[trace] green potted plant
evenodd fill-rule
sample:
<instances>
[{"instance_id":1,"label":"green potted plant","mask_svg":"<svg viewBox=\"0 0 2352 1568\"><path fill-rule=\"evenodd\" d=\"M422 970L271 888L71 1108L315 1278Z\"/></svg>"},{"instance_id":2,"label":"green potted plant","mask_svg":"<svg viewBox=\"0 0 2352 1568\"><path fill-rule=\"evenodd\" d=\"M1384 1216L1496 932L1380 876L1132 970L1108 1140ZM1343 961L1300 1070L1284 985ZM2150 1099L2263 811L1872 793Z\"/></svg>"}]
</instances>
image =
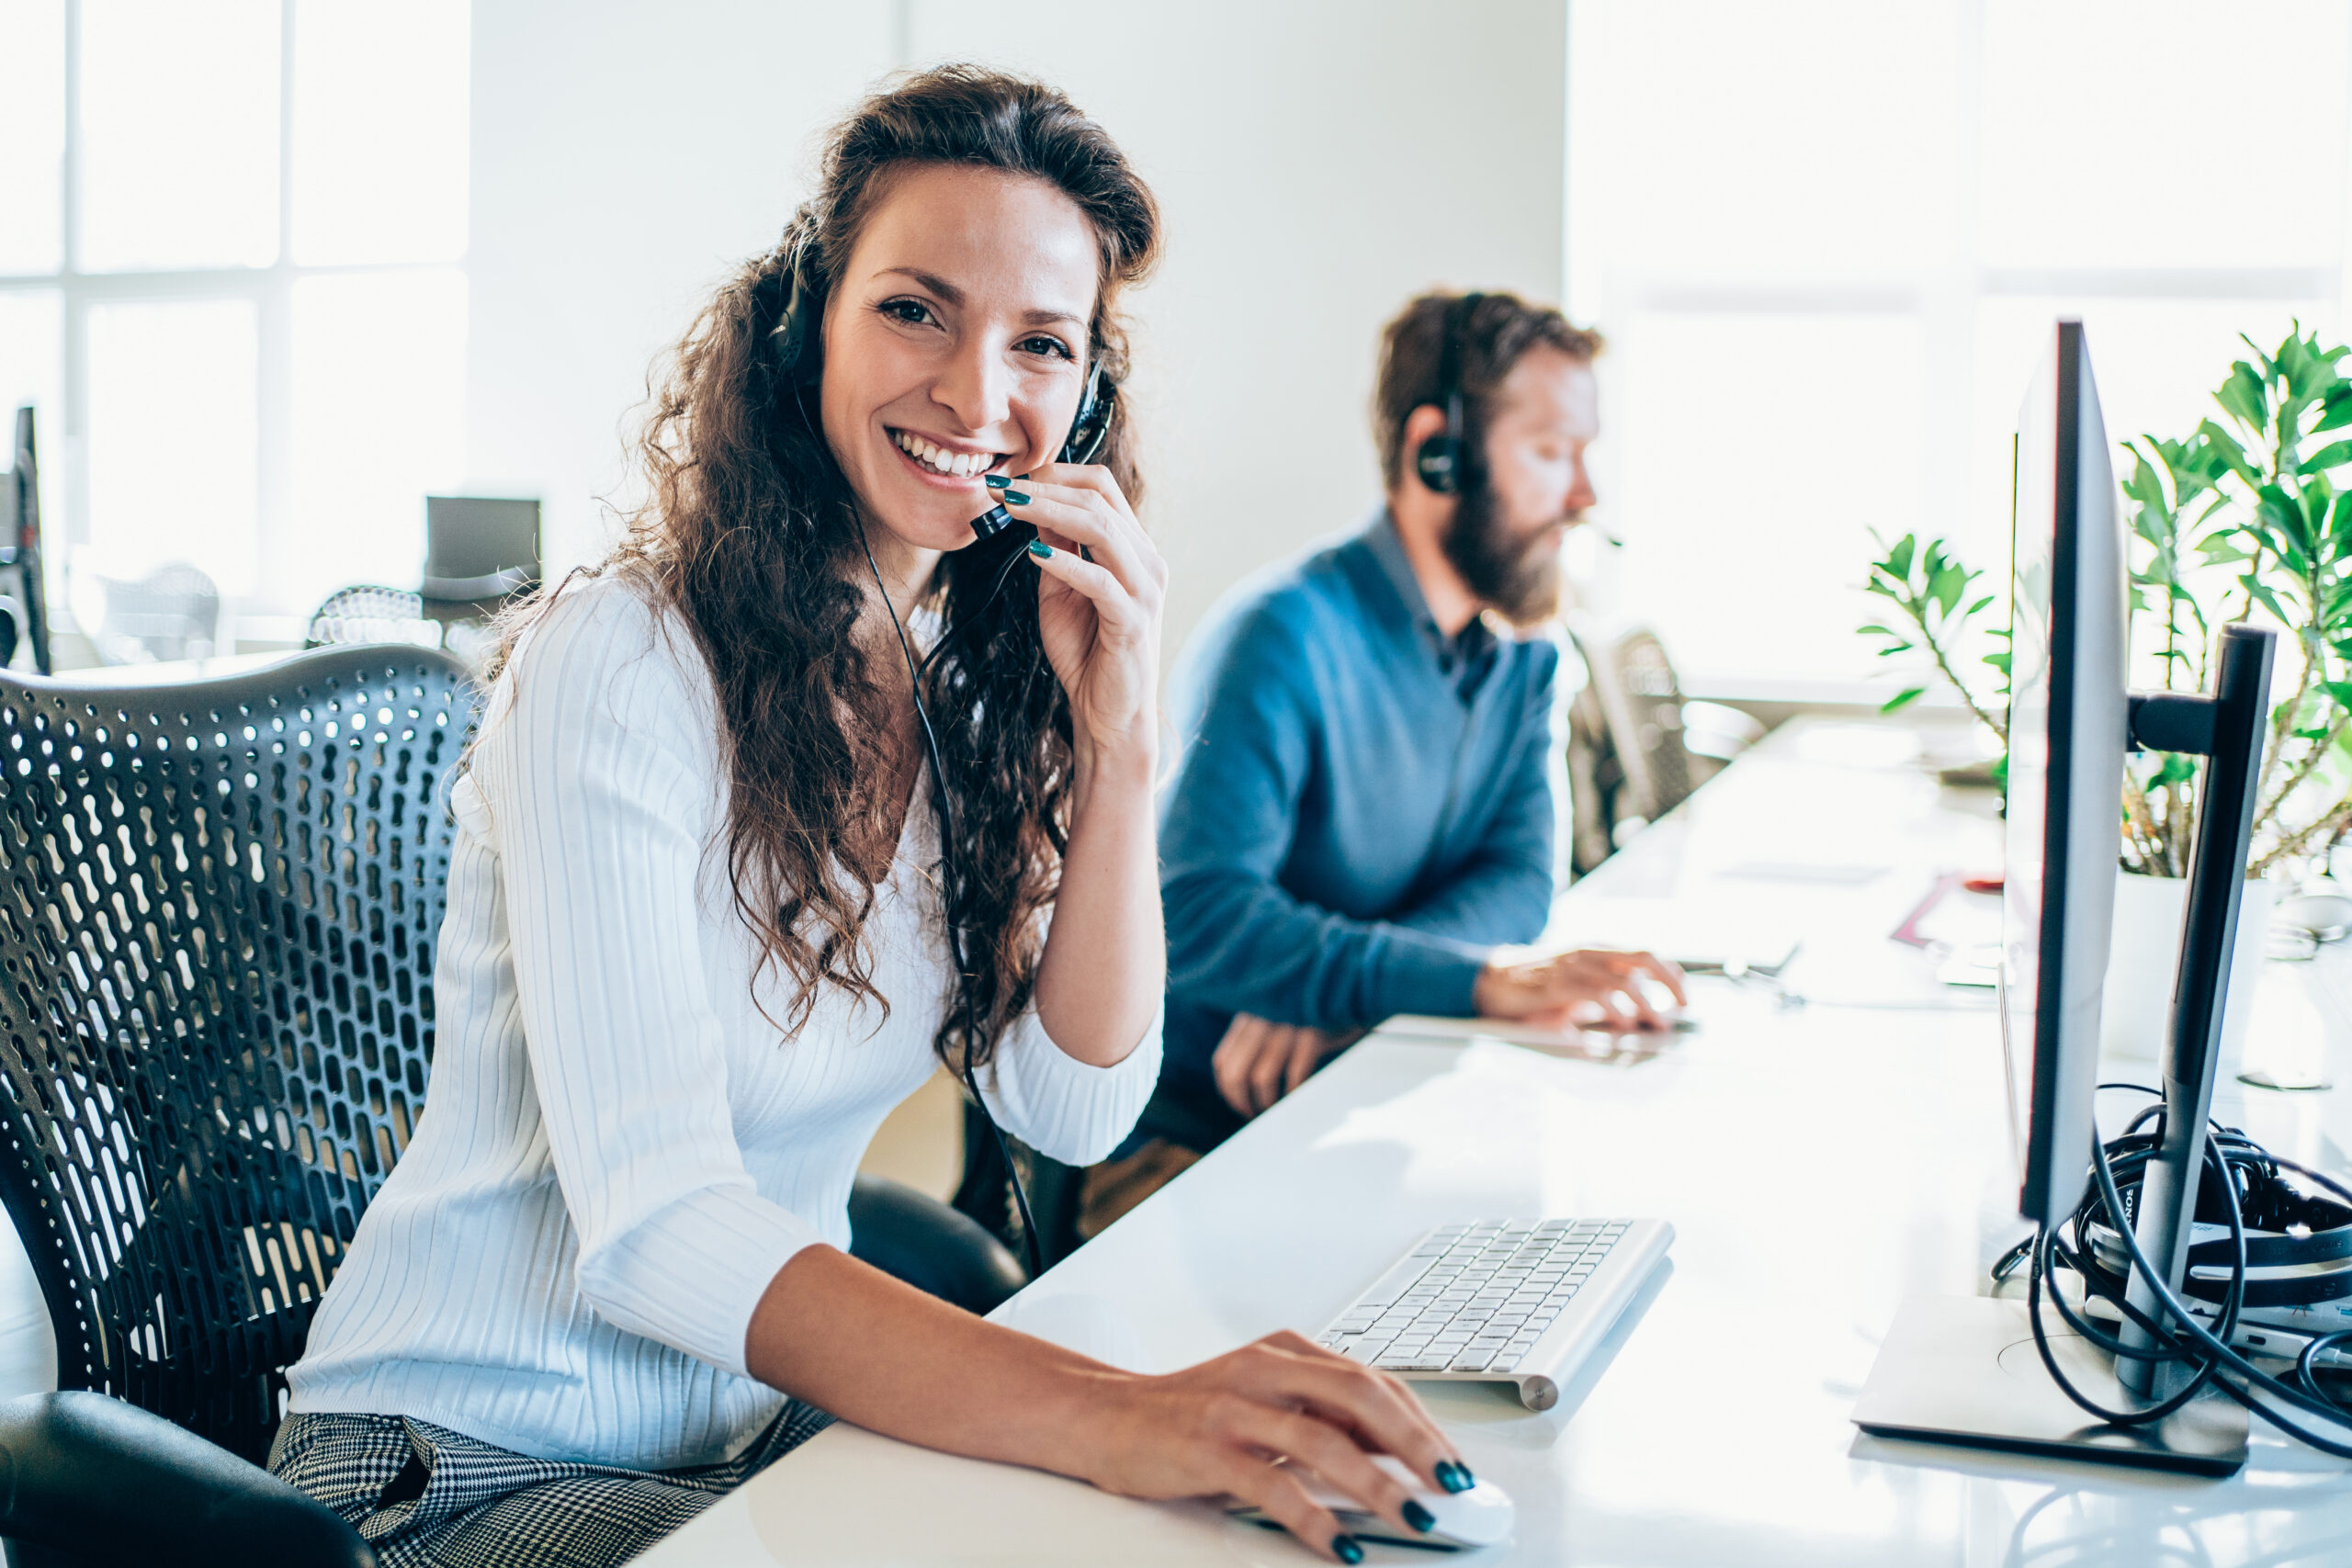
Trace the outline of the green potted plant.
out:
<instances>
[{"instance_id":1,"label":"green potted plant","mask_svg":"<svg viewBox=\"0 0 2352 1568\"><path fill-rule=\"evenodd\" d=\"M2121 503L2130 536L2132 637L2140 666L2169 690L2202 690L2214 628L2230 620L2268 621L2282 632L2270 729L2257 801L2255 852L2232 988L2233 1005L2258 972L2273 878L2291 879L2320 866L2352 828L2352 491L2340 491L2334 478L2352 465L2352 383L2337 367L2352 347L2325 348L2297 327L2269 354L2251 342L2213 396L2217 412L2179 441L2146 436L2124 444ZM2153 1055L2166 998L2195 808L2195 758L2148 752L2132 758L2122 794L2123 869L2107 1009L2111 1046ZM2006 651L1981 656L2002 680L1971 685L1962 651L2000 596L1977 591L1977 578L1941 541L1905 537L1882 546L1866 585L1895 606L1894 624L1861 627L1885 658L1924 660L1997 737L2005 720ZM1890 711L1918 699L1927 685L1910 682L1885 705Z\"/></svg>"}]
</instances>

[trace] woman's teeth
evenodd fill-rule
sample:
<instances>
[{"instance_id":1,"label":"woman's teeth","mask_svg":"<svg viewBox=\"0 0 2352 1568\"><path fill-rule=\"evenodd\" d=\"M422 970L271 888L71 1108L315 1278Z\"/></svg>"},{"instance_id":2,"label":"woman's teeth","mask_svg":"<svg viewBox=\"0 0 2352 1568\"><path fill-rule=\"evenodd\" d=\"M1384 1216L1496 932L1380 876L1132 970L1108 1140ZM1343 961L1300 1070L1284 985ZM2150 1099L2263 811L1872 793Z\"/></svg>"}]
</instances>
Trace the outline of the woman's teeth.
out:
<instances>
[{"instance_id":1,"label":"woman's teeth","mask_svg":"<svg viewBox=\"0 0 2352 1568\"><path fill-rule=\"evenodd\" d=\"M899 432L893 435L897 445L920 464L932 471L948 476L967 477L984 472L998 460L996 455L955 453L936 446L911 433Z\"/></svg>"}]
</instances>

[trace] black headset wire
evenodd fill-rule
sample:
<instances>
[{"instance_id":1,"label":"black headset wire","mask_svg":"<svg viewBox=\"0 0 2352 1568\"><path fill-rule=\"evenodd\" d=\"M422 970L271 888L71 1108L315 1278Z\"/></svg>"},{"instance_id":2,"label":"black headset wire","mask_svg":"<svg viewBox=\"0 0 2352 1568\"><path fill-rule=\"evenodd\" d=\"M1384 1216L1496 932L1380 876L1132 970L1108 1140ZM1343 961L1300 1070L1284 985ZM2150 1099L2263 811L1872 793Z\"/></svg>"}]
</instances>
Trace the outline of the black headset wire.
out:
<instances>
[{"instance_id":1,"label":"black headset wire","mask_svg":"<svg viewBox=\"0 0 2352 1568\"><path fill-rule=\"evenodd\" d=\"M2321 1336L2308 1343L2297 1360L2291 1383L2263 1371L2227 1343L2243 1304L2247 1271L2246 1230L2236 1174L2291 1170L2342 1198L2352 1199L2352 1190L2329 1177L2269 1153L2235 1130L2209 1122L2201 1159L2225 1200L2233 1267L2215 1332L2198 1320L2168 1280L2154 1275L2128 1216L2117 1174L2119 1167L2127 1179L2143 1170L2161 1141L2161 1106L2141 1111L2113 1144L2093 1137L2094 1189L2065 1223L2044 1226L1995 1266L1996 1278L2004 1278L2024 1253L2033 1261L2029 1279L2029 1321L2039 1355L2052 1380L2071 1401L2102 1421L2123 1426L2147 1425L2175 1412L2209 1383L2296 1438L2333 1457L2352 1459L2352 1446L2324 1436L2290 1418L2281 1406L2338 1425L2352 1424L2352 1411L2321 1389L2312 1372L2318 1356L2335 1344L2352 1340L2352 1329ZM2099 1404L2065 1376L2050 1346L2041 1305L2046 1277L2049 1298L2069 1327L2103 1350L2144 1361L2193 1363L2199 1370L2190 1382L2161 1402L2139 1411L2112 1411ZM2170 1325L2154 1319L2113 1289L2083 1235L2094 1213L2101 1208ZM2154 1340L2152 1346L2129 1348L2071 1306L2052 1276L2061 1261L2079 1273L2088 1292L2098 1295ZM2154 1092L2135 1084L2101 1084L2099 1088ZM2069 1248L2063 1236L2071 1228L2075 1243ZM2153 1120L2157 1131L2139 1132Z\"/></svg>"},{"instance_id":2,"label":"black headset wire","mask_svg":"<svg viewBox=\"0 0 2352 1568\"><path fill-rule=\"evenodd\" d=\"M962 1078L973 1103L989 1128L1012 1188L1032 1280L1043 1273L1042 1251L1028 1200L1006 1137L981 1096L971 1058L976 1026L963 983L969 965L964 931L947 904L946 859L956 837L952 793L947 784L941 752L921 689L922 674L953 637L993 604L1023 551L1015 550L1000 571L989 596L976 611L960 618L943 632L929 657L918 662L872 551L862 516L856 521L861 547L890 620L910 674L912 698L930 761L934 808L941 835L942 905L956 973L956 1003L963 1030Z\"/></svg>"}]
</instances>

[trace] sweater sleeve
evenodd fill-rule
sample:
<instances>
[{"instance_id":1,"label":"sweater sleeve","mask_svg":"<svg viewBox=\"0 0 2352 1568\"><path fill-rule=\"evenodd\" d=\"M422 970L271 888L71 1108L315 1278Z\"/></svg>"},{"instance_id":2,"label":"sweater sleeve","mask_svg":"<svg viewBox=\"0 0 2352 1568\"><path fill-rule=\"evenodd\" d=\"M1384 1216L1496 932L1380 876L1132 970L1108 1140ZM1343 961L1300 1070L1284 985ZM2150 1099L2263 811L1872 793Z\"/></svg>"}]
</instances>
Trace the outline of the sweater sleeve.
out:
<instances>
[{"instance_id":1,"label":"sweater sleeve","mask_svg":"<svg viewBox=\"0 0 2352 1568\"><path fill-rule=\"evenodd\" d=\"M1099 1068L1070 1056L1050 1039L1033 1006L1003 1035L989 1070L981 1075L982 1092L1000 1124L1042 1154L1068 1165L1087 1166L1105 1158L1135 1126L1159 1081L1165 1004L1143 1038L1120 1063Z\"/></svg>"},{"instance_id":2,"label":"sweater sleeve","mask_svg":"<svg viewBox=\"0 0 2352 1568\"><path fill-rule=\"evenodd\" d=\"M1276 876L1293 841L1311 759L1310 737L1317 705L1310 683L1315 660L1308 636L1282 613L1261 606L1204 647L1190 708L1199 716L1161 814L1162 893L1170 939L1170 995L1226 1012L1249 1012L1278 1021L1335 1029L1366 1026L1400 1012L1466 1016L1487 945L1390 920L1355 919L1305 903L1283 889Z\"/></svg>"},{"instance_id":3,"label":"sweater sleeve","mask_svg":"<svg viewBox=\"0 0 2352 1568\"><path fill-rule=\"evenodd\" d=\"M734 1136L721 1032L698 946L697 885L707 826L716 807L716 735L707 694L689 682L680 661L695 655L623 586L596 584L549 612L519 651L494 697L474 768L498 852L532 1082L558 1182L579 1236L578 1287L600 1318L742 1376L748 1324L762 1293L787 1259L820 1236L806 1220L758 1194Z\"/></svg>"}]
</instances>

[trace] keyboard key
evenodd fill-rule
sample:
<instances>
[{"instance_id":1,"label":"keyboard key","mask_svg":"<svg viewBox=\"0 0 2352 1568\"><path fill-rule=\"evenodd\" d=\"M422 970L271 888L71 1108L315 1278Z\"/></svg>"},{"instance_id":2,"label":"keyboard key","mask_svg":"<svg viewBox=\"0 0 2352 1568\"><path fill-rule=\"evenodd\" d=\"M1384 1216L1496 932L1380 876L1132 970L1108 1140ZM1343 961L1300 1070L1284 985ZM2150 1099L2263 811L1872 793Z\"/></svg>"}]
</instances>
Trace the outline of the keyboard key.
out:
<instances>
[{"instance_id":1,"label":"keyboard key","mask_svg":"<svg viewBox=\"0 0 2352 1568\"><path fill-rule=\"evenodd\" d=\"M1448 1370L1457 1371L1484 1371L1498 1351L1498 1347L1484 1347L1468 1349L1457 1355L1450 1364Z\"/></svg>"}]
</instances>

